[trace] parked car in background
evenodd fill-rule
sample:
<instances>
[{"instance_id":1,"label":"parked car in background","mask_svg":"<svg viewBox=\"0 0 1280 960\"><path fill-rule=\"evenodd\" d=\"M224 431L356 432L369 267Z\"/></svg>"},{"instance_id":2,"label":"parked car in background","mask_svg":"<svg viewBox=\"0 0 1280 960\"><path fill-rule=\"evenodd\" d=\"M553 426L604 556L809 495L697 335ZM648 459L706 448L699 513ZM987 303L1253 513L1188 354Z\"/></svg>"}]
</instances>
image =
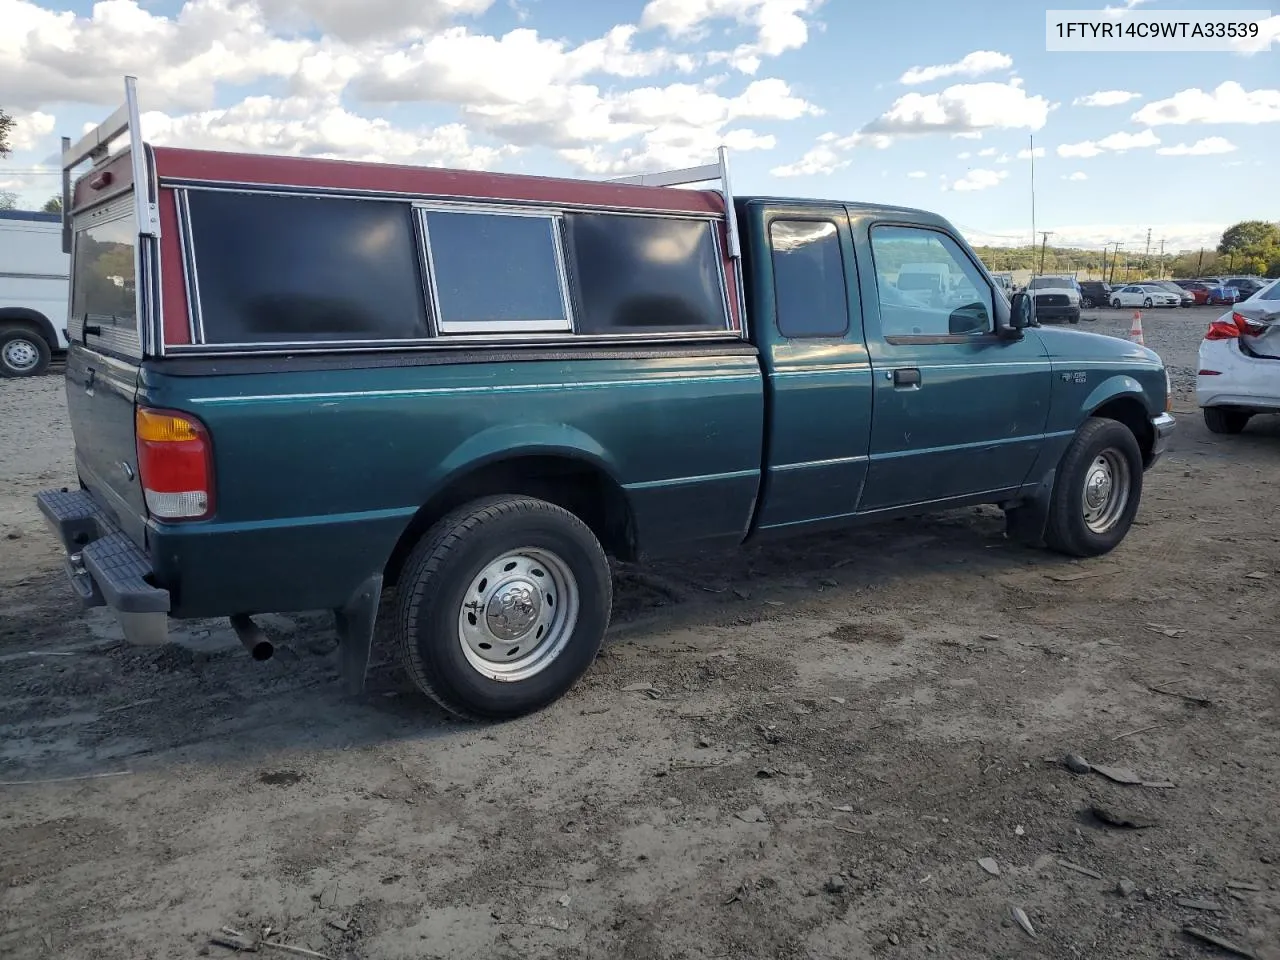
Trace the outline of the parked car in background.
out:
<instances>
[{"instance_id":1,"label":"parked car in background","mask_svg":"<svg viewBox=\"0 0 1280 960\"><path fill-rule=\"evenodd\" d=\"M1044 276L1032 278L1026 290L1034 297L1035 316L1040 322L1065 320L1072 324L1078 324L1080 320L1081 294L1073 278L1062 276Z\"/></svg>"},{"instance_id":2,"label":"parked car in background","mask_svg":"<svg viewBox=\"0 0 1280 960\"><path fill-rule=\"evenodd\" d=\"M1174 282L1181 288L1193 297L1196 305L1204 305L1208 303L1209 295L1211 288L1206 284L1197 281L1189 280L1179 280Z\"/></svg>"},{"instance_id":3,"label":"parked car in background","mask_svg":"<svg viewBox=\"0 0 1280 960\"><path fill-rule=\"evenodd\" d=\"M1080 290L1082 307L1093 308L1107 305L1110 301L1111 286L1105 282L1097 281L1083 281L1078 284Z\"/></svg>"},{"instance_id":4,"label":"parked car in background","mask_svg":"<svg viewBox=\"0 0 1280 960\"><path fill-rule=\"evenodd\" d=\"M1161 280L1157 281L1145 281L1142 285L1158 287L1166 291L1179 297L1180 302L1182 307L1190 307L1196 305L1196 299L1191 293L1172 281L1168 280Z\"/></svg>"},{"instance_id":5,"label":"parked car in background","mask_svg":"<svg viewBox=\"0 0 1280 960\"><path fill-rule=\"evenodd\" d=\"M1111 305L1116 308L1131 307L1147 308L1160 307L1178 307L1181 303L1181 295L1172 293L1161 287L1148 284L1129 284L1112 291Z\"/></svg>"},{"instance_id":6,"label":"parked car in background","mask_svg":"<svg viewBox=\"0 0 1280 960\"><path fill-rule=\"evenodd\" d=\"M1221 281L1205 281L1208 291L1208 297L1207 301L1209 305L1229 305L1234 304L1246 298L1238 287L1229 286Z\"/></svg>"},{"instance_id":7,"label":"parked car in background","mask_svg":"<svg viewBox=\"0 0 1280 960\"><path fill-rule=\"evenodd\" d=\"M1215 434L1239 434L1254 415L1280 413L1280 279L1270 283L1212 323L1200 347L1196 393L1207 427Z\"/></svg>"},{"instance_id":8,"label":"parked car in background","mask_svg":"<svg viewBox=\"0 0 1280 960\"><path fill-rule=\"evenodd\" d=\"M62 230L60 214L22 211L0 211L0 377L14 378L39 375L46 371L52 357L65 351L67 344L65 333L69 285L69 256L62 251Z\"/></svg>"}]
</instances>

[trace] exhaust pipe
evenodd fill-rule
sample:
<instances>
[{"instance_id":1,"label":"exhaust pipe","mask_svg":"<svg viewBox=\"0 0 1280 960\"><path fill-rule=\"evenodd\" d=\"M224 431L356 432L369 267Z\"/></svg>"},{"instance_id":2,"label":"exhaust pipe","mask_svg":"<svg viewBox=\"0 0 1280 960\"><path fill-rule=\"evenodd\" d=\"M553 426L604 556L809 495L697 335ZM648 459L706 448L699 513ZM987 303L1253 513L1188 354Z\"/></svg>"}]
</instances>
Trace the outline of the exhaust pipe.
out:
<instances>
[{"instance_id":1,"label":"exhaust pipe","mask_svg":"<svg viewBox=\"0 0 1280 960\"><path fill-rule=\"evenodd\" d=\"M253 622L250 616L246 614L237 614L230 617L231 625L242 643L255 661L261 662L270 659L274 653L274 646L259 626Z\"/></svg>"}]
</instances>

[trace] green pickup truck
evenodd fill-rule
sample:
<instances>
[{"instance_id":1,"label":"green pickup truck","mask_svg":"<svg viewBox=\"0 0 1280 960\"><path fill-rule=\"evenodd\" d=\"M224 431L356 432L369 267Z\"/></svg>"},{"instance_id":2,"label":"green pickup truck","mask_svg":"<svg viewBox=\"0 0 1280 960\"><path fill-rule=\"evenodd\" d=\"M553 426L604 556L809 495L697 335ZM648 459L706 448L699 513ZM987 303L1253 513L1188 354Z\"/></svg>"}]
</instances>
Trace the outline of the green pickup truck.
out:
<instances>
[{"instance_id":1,"label":"green pickup truck","mask_svg":"<svg viewBox=\"0 0 1280 960\"><path fill-rule=\"evenodd\" d=\"M981 503L1004 508L1010 537L1082 558L1107 553L1129 532L1144 479L1172 431L1167 373L1155 352L1119 339L1038 326L1026 294L1007 299L951 224L931 213L874 204L732 196L724 153L710 166L605 183L154 147L137 139L137 99L130 79L123 108L74 146L64 140L65 236L73 257L66 388L80 487L39 493L39 505L65 547L71 584L84 603L112 607L132 643L164 642L170 618L227 617L256 658L272 651L252 617L269 612L333 610L347 683L362 689L376 620L385 619L415 684L455 715L502 719L541 708L564 694L597 656L612 612L609 555L630 559L749 543ZM924 271L942 280L926 289L895 281Z\"/></svg>"}]
</instances>

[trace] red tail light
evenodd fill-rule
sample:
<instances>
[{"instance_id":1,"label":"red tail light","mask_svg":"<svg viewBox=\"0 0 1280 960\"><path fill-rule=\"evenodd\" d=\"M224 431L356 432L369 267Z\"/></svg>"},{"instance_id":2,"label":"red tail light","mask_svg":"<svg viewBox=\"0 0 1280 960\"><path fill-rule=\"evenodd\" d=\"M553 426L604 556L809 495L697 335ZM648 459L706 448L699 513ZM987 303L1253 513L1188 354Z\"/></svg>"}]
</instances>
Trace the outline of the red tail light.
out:
<instances>
[{"instance_id":1,"label":"red tail light","mask_svg":"<svg viewBox=\"0 0 1280 960\"><path fill-rule=\"evenodd\" d=\"M1265 329L1266 324L1253 320L1233 311L1230 320L1224 320L1220 319L1213 322L1205 336L1205 340L1222 340L1235 339L1243 335L1248 336L1257 336Z\"/></svg>"},{"instance_id":2,"label":"red tail light","mask_svg":"<svg viewBox=\"0 0 1280 960\"><path fill-rule=\"evenodd\" d=\"M207 518L213 511L213 476L211 443L206 428L191 415L174 411L138 408L135 417L139 475L149 513L160 520L191 520Z\"/></svg>"}]
</instances>

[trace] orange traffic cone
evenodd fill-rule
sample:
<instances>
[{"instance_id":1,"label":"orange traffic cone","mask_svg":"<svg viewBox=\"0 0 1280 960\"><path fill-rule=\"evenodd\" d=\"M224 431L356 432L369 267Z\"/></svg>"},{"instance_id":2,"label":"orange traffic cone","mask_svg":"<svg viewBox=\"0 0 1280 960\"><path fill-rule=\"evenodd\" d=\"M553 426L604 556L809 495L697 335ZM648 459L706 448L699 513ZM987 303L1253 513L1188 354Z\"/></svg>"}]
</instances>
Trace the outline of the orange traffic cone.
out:
<instances>
[{"instance_id":1,"label":"orange traffic cone","mask_svg":"<svg viewBox=\"0 0 1280 960\"><path fill-rule=\"evenodd\" d=\"M1141 310L1135 310L1132 317L1131 327L1129 333L1129 338L1131 341L1141 345L1145 345L1142 326Z\"/></svg>"}]
</instances>

